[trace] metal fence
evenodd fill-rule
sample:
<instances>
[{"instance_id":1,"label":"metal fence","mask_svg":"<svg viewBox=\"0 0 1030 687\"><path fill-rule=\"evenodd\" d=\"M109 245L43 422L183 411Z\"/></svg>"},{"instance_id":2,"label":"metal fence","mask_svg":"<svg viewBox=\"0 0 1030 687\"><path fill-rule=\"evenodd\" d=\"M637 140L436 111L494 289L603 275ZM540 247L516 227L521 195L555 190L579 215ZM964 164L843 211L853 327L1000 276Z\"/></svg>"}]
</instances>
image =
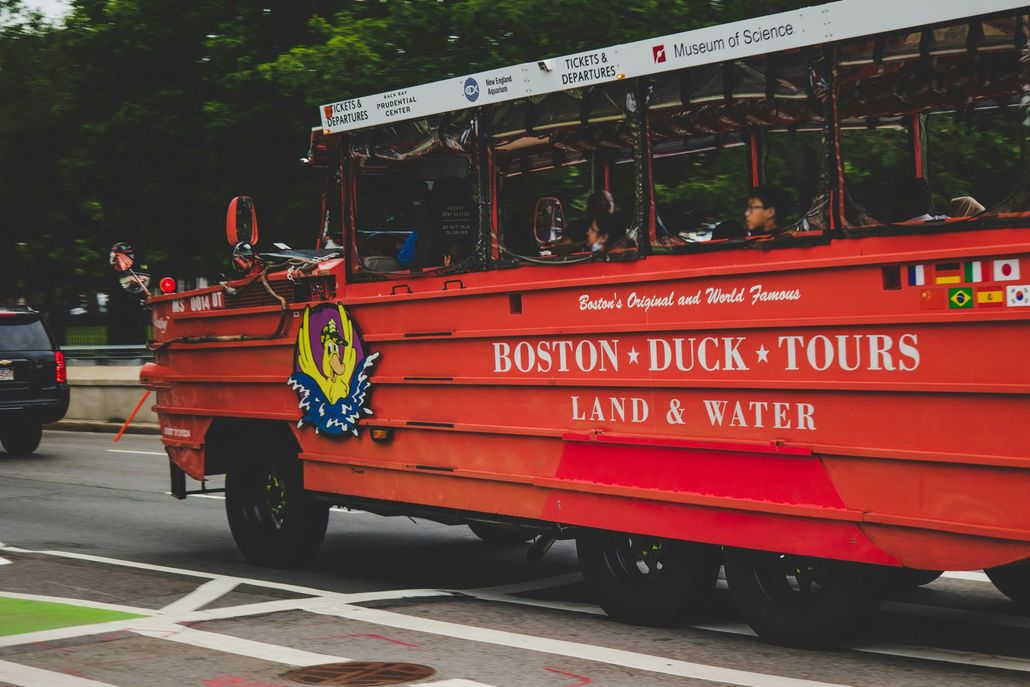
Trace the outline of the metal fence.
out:
<instances>
[{"instance_id":1,"label":"metal fence","mask_svg":"<svg viewBox=\"0 0 1030 687\"><path fill-rule=\"evenodd\" d=\"M140 365L153 360L153 353L144 345L66 345L61 348L70 364L75 365Z\"/></svg>"}]
</instances>

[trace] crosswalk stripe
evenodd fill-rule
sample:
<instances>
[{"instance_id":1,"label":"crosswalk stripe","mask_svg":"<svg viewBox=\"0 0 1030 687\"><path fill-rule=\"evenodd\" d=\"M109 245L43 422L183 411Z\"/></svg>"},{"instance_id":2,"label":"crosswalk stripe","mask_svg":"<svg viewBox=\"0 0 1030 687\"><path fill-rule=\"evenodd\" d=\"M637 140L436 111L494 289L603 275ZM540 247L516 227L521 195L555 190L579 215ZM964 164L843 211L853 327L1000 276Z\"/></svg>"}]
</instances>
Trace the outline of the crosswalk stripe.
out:
<instances>
[{"instance_id":1,"label":"crosswalk stripe","mask_svg":"<svg viewBox=\"0 0 1030 687\"><path fill-rule=\"evenodd\" d=\"M40 687L44 685L48 687L114 687L108 683L93 680L16 663L0 660L0 682L18 687Z\"/></svg>"},{"instance_id":2,"label":"crosswalk stripe","mask_svg":"<svg viewBox=\"0 0 1030 687\"><path fill-rule=\"evenodd\" d=\"M690 662L599 646L533 636L406 615L383 610L349 606L344 604L328 602L320 606L312 605L307 608L312 612L391 627L526 650L576 658L650 672L747 687L840 687L831 683L773 675Z\"/></svg>"}]
</instances>

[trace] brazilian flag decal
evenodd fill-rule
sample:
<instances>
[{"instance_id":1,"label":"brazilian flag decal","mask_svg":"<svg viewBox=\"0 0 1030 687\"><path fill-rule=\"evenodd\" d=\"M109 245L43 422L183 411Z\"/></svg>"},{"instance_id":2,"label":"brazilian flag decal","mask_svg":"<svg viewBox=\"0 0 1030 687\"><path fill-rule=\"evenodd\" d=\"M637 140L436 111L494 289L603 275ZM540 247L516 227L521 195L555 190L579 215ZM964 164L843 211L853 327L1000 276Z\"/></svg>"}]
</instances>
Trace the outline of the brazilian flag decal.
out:
<instances>
[{"instance_id":1,"label":"brazilian flag decal","mask_svg":"<svg viewBox=\"0 0 1030 687\"><path fill-rule=\"evenodd\" d=\"M948 300L949 308L954 309L973 308L973 297L971 288L952 288L948 290Z\"/></svg>"}]
</instances>

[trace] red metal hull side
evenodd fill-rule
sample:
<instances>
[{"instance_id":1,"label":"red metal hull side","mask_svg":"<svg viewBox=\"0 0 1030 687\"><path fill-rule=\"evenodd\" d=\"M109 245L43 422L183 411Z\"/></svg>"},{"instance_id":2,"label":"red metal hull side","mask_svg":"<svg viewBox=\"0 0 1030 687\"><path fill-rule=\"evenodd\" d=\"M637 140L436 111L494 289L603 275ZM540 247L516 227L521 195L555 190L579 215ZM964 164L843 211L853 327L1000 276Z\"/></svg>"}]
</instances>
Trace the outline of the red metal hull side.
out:
<instances>
[{"instance_id":1,"label":"red metal hull side","mask_svg":"<svg viewBox=\"0 0 1030 687\"><path fill-rule=\"evenodd\" d=\"M394 428L390 443L374 443L365 432L336 439L295 426L308 487L319 491L842 559L937 569L983 568L1030 556L1030 425L1030 369L1023 357L1030 344L1030 309L997 302L1013 286L1030 283L1030 242L1024 230L986 231L840 241L806 248L652 257L635 262L532 268L339 286L337 293L376 359L366 425ZM200 419L222 416L269 419L297 425L298 397L284 382L295 371L294 344L305 305L294 305L285 339L243 343L171 344L143 376L158 393L158 405L172 457L197 477ZM154 299L164 336L266 333L275 329L279 308L172 310L169 297ZM981 261L982 282L955 276L955 263ZM193 437L188 453L172 441L185 430ZM921 265L919 282L908 284L904 267ZM993 261L1010 271L994 282Z\"/></svg>"}]
</instances>

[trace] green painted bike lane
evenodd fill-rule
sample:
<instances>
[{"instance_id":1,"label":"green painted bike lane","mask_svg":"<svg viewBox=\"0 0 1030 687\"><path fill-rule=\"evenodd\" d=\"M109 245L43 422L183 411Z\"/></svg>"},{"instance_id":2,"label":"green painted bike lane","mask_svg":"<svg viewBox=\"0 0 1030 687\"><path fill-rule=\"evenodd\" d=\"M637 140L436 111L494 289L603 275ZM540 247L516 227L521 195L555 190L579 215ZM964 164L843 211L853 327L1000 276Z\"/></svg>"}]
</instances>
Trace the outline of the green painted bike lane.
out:
<instances>
[{"instance_id":1,"label":"green painted bike lane","mask_svg":"<svg viewBox=\"0 0 1030 687\"><path fill-rule=\"evenodd\" d=\"M53 629L146 617L139 614L60 603L7 597L0 595L0 636L7 636Z\"/></svg>"}]
</instances>

